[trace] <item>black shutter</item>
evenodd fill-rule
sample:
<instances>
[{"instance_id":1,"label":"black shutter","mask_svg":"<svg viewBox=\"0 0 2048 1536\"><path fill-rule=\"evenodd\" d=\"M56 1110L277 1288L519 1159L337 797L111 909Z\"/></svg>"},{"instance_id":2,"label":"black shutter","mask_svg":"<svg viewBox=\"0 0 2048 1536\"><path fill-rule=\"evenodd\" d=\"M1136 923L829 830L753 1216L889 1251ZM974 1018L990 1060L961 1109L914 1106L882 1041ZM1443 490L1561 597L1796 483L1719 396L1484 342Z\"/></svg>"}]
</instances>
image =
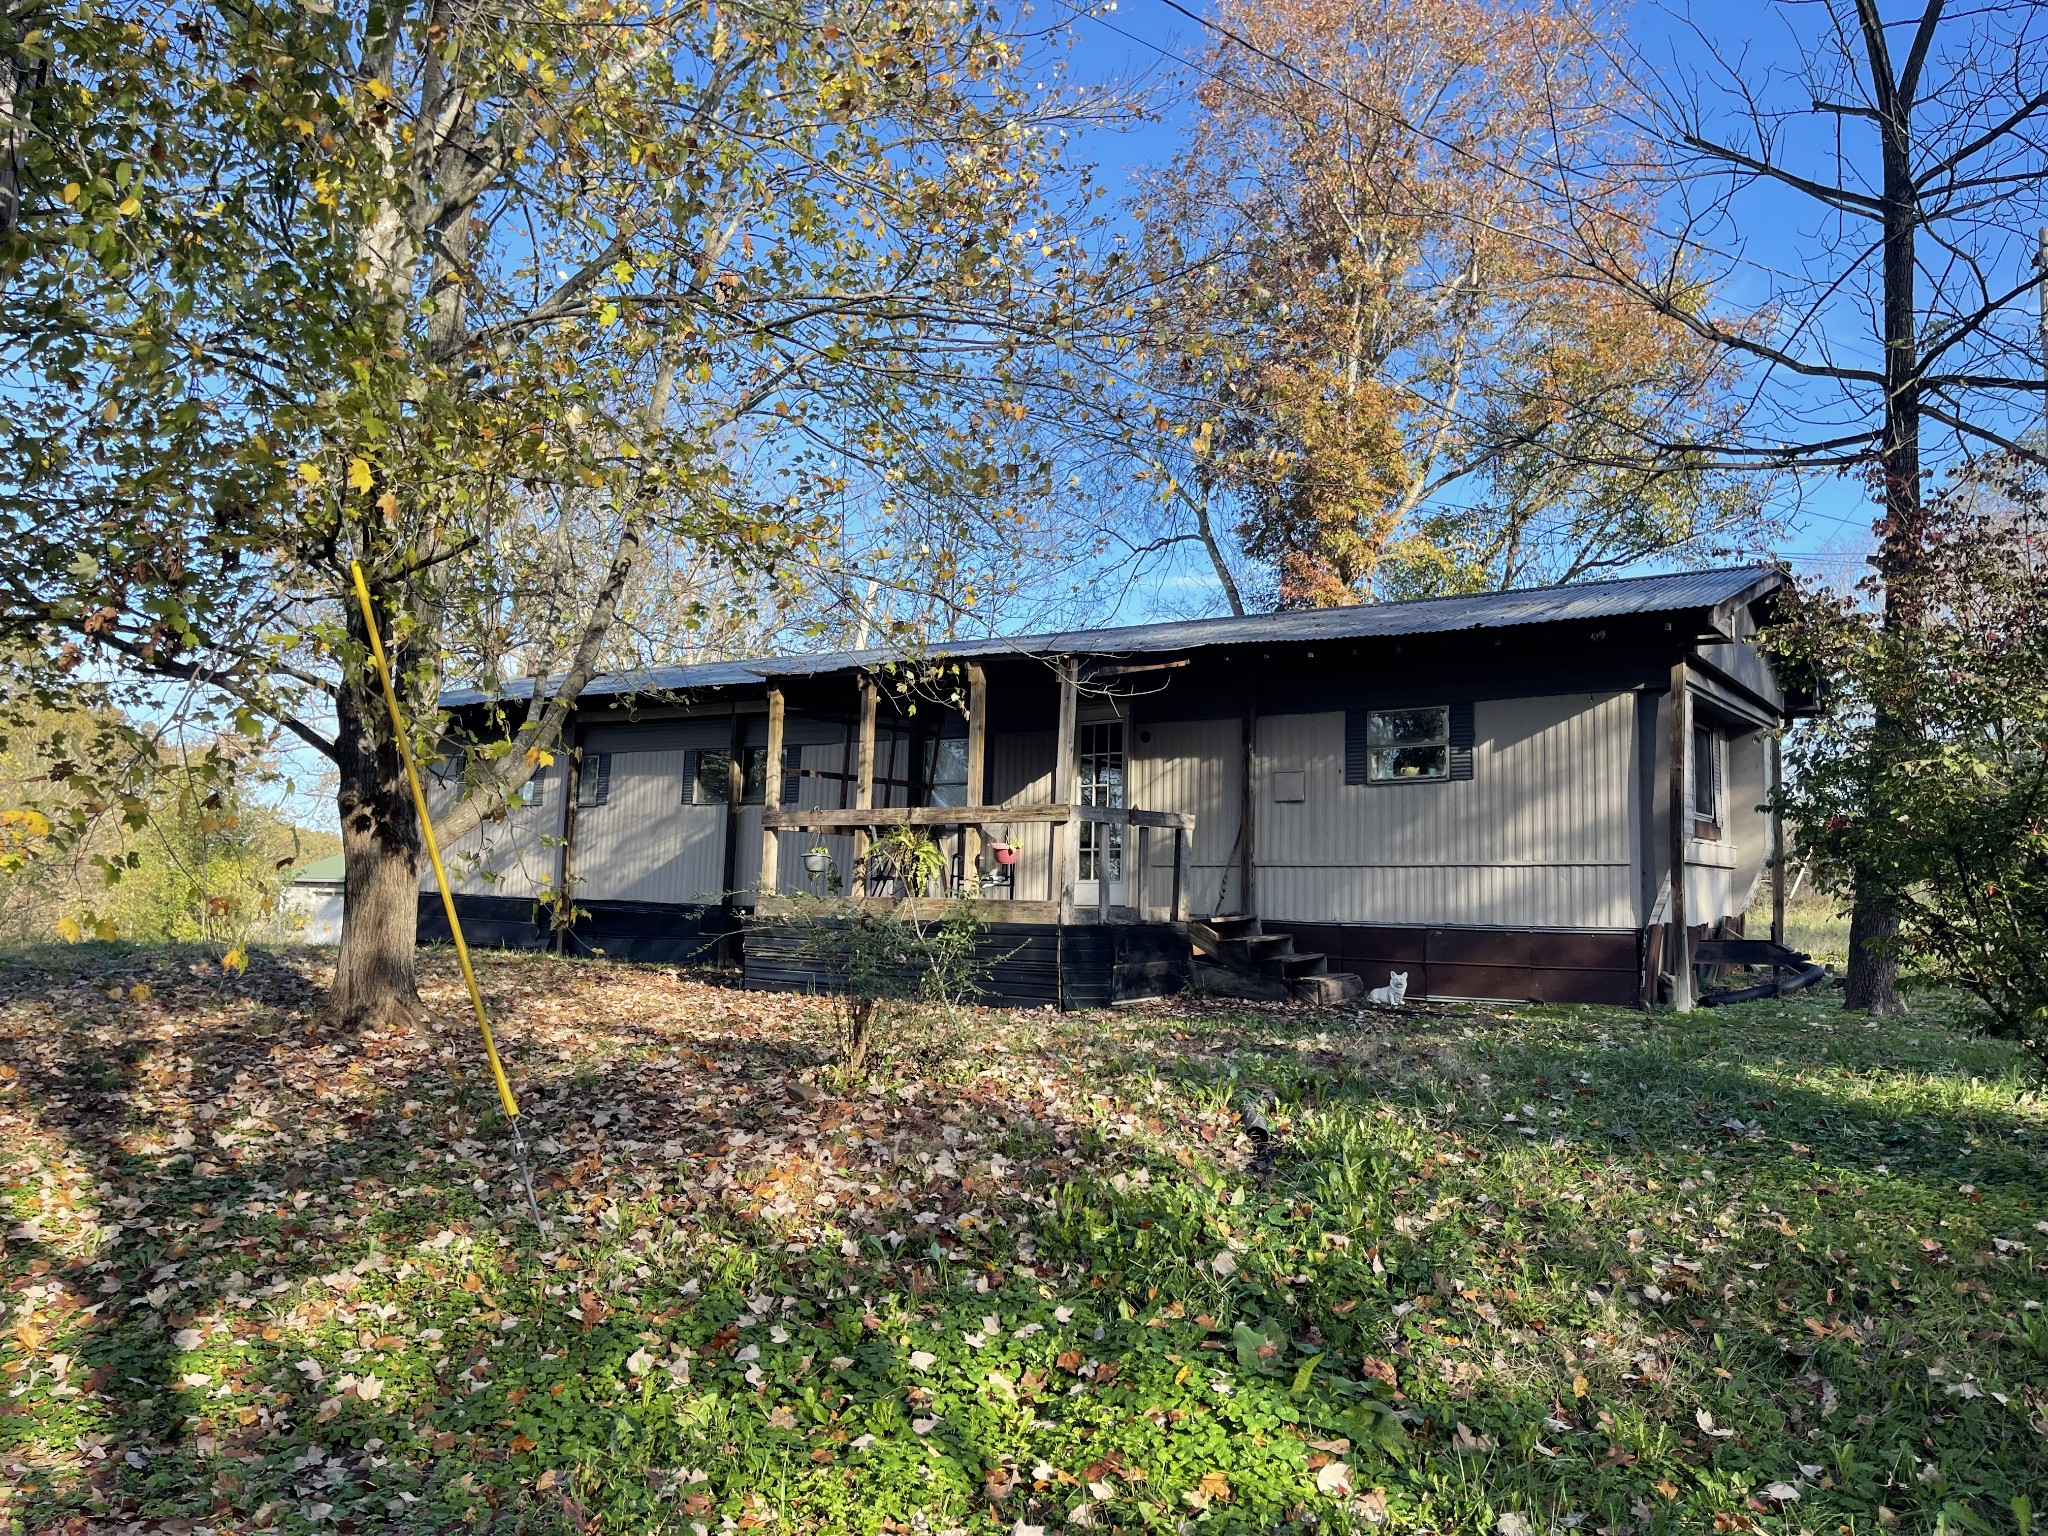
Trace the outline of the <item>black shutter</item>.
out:
<instances>
[{"instance_id":1,"label":"black shutter","mask_svg":"<svg viewBox=\"0 0 2048 1536\"><path fill-rule=\"evenodd\" d=\"M1363 709L1346 710L1344 781L1345 785L1363 785L1368 783L1368 711Z\"/></svg>"},{"instance_id":2,"label":"black shutter","mask_svg":"<svg viewBox=\"0 0 2048 1536\"><path fill-rule=\"evenodd\" d=\"M602 806L608 801L610 753L598 753L585 755L579 780L578 808L592 808Z\"/></svg>"},{"instance_id":3,"label":"black shutter","mask_svg":"<svg viewBox=\"0 0 2048 1536\"><path fill-rule=\"evenodd\" d=\"M1453 780L1471 780L1474 775L1474 750L1475 738L1474 705L1470 701L1452 704L1448 707L1449 777Z\"/></svg>"},{"instance_id":4,"label":"black shutter","mask_svg":"<svg viewBox=\"0 0 2048 1536\"><path fill-rule=\"evenodd\" d=\"M687 749L684 755L684 780L680 804L695 805L700 803L699 792L701 749Z\"/></svg>"},{"instance_id":5,"label":"black shutter","mask_svg":"<svg viewBox=\"0 0 2048 1536\"><path fill-rule=\"evenodd\" d=\"M802 763L803 746L799 745L787 745L783 751L783 767L781 785L780 803L784 806L798 805Z\"/></svg>"}]
</instances>

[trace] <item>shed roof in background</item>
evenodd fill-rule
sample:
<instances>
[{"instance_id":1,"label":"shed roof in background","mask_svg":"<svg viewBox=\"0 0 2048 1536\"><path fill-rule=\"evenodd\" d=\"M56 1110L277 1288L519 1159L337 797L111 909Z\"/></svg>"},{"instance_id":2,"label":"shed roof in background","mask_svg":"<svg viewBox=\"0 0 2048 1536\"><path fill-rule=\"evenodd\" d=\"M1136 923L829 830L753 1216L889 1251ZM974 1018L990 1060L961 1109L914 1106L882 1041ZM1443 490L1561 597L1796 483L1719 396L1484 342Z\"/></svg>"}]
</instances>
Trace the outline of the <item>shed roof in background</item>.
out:
<instances>
[{"instance_id":1,"label":"shed roof in background","mask_svg":"<svg viewBox=\"0 0 2048 1536\"><path fill-rule=\"evenodd\" d=\"M1132 656L1241 645L1369 639L1598 621L1672 613L1721 614L1757 601L1785 583L1784 574L1772 567L1742 566L1492 593L1017 636L935 642L923 655L927 660L1062 655ZM757 684L767 678L811 676L902 661L901 651L872 649L647 668L596 677L583 689L581 697L691 691ZM442 705L451 708L486 702L487 694L467 687L442 694ZM532 679L508 681L499 696L516 700L532 696Z\"/></svg>"}]
</instances>

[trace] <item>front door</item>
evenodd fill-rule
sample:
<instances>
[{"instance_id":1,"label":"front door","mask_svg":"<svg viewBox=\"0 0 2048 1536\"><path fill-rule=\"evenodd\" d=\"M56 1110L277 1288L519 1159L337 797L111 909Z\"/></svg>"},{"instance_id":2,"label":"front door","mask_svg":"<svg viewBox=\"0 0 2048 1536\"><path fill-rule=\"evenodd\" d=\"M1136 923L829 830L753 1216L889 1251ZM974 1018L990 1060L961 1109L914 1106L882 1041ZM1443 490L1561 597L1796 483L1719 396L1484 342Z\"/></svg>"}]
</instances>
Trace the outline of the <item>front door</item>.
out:
<instances>
[{"instance_id":1,"label":"front door","mask_svg":"<svg viewBox=\"0 0 2048 1536\"><path fill-rule=\"evenodd\" d=\"M1124 724L1118 719L1080 723L1078 728L1080 804L1119 808L1126 806L1126 764ZM1111 906L1126 905L1125 866L1125 828L1083 822L1080 827L1078 880L1074 896L1076 908L1100 907L1104 898L1103 881L1107 881L1107 901Z\"/></svg>"}]
</instances>

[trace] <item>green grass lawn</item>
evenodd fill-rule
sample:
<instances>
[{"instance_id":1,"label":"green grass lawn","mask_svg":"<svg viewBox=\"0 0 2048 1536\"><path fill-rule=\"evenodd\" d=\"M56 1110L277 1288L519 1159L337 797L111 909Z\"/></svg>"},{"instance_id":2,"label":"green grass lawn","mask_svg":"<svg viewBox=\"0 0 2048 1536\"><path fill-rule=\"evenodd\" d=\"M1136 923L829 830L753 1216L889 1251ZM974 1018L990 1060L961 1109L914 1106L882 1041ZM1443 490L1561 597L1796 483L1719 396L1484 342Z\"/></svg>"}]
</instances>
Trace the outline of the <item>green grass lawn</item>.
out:
<instances>
[{"instance_id":1,"label":"green grass lawn","mask_svg":"<svg viewBox=\"0 0 2048 1536\"><path fill-rule=\"evenodd\" d=\"M35 1531L979 1531L1906 1532L2026 1532L2048 1496L2048 1106L2007 1048L1971 1039L1931 1004L1897 1024L1844 1016L1824 994L1681 1018L1608 1010L1495 1006L1326 1015L1203 1001L1077 1016L980 1012L949 1056L898 1062L856 1093L832 1088L808 1005L642 968L488 956L481 968L526 1105L548 1231L531 1229L467 1030L341 1036L317 1021L316 960L258 955L247 977L224 977L200 955L91 947L0 963L0 1161L8 1315L0 1345L0 1526ZM457 1019L452 967L434 960L429 1000ZM1263 1102L1273 1139L1259 1152L1238 1113Z\"/></svg>"}]
</instances>

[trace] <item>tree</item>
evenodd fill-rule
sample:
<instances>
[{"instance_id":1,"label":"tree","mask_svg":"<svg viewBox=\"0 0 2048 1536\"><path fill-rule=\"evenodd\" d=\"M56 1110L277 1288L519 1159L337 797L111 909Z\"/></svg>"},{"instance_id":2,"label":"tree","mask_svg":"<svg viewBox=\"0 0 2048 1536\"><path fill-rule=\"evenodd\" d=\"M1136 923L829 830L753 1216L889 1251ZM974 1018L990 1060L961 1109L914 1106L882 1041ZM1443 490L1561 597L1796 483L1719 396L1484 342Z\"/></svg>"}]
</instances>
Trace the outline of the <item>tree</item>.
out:
<instances>
[{"instance_id":1,"label":"tree","mask_svg":"<svg viewBox=\"0 0 2048 1536\"><path fill-rule=\"evenodd\" d=\"M6 579L8 632L23 642L209 690L248 721L275 720L336 763L348 906L331 1005L351 1019L411 1008L420 835L346 594L350 559L367 569L422 754L461 782L447 840L502 812L553 752L578 690L647 623L667 641L730 630L720 600L793 590L783 578L807 566L840 574L860 557L824 547L832 506L858 500L895 556L908 507L950 509L999 470L963 422L1014 397L1014 359L1066 326L1085 274L1053 198L1081 188L1051 178L1060 105L1019 35L992 12L925 0L842 7L809 0L743 6L582 3L514 13L464 0L261 6L213 13L65 7L51 13L8 279L41 313L82 316L55 350L24 319L0 331L12 378L31 401L0 488L4 532L25 559ZM433 702L451 670L495 683L511 659L547 685L481 735L450 735ZM662 612L653 558L708 580ZM101 125L115 97L131 106L118 136ZM946 600L973 602L972 579L957 577Z\"/></svg>"},{"instance_id":2,"label":"tree","mask_svg":"<svg viewBox=\"0 0 2048 1536\"><path fill-rule=\"evenodd\" d=\"M1719 439L1717 458L1864 474L1877 501L1879 597L1887 627L1909 630L1923 614L1927 475L1989 448L2032 455L2019 441L2045 385L2031 348L2034 232L2048 214L2048 14L2035 4L1993 3L1951 13L1945 0L1926 0L1911 17L1887 23L1874 0L1825 0L1821 5L1784 8L1802 55L1791 69L1761 68L1702 34L1707 71L1634 60L1669 160L1664 269L1651 280L1634 259L1603 262L1610 280L1745 365L1756 400L1743 437ZM1802 198L1820 221L1804 231L1796 266L1731 262L1767 299L1738 313L1700 301L1695 266L1740 241L1751 209L1782 224L1784 215L1754 197ZM1853 916L1846 1004L1876 1012L1895 1011L1898 916L1875 891L1858 895ZM1911 737L1917 712L1903 695L1886 692L1870 740ZM1889 824L1879 803L1861 812L1871 828Z\"/></svg>"},{"instance_id":3,"label":"tree","mask_svg":"<svg viewBox=\"0 0 2048 1536\"><path fill-rule=\"evenodd\" d=\"M1971 461L1923 508L1912 624L1895 624L1876 601L1810 596L1772 640L1789 661L1827 682L1832 712L1793 740L1785 808L1801 829L1802 845L1838 889L1881 904L1901 925L1879 954L1890 965L1907 952L1922 957L1985 1005L1996 1032L2020 1040L2048 1068L2048 969L2039 937L2048 925L2048 528L2042 508L2048 476L2011 455L1996 453ZM1903 732L1880 724L1909 718L1915 728Z\"/></svg>"},{"instance_id":4,"label":"tree","mask_svg":"<svg viewBox=\"0 0 2048 1536\"><path fill-rule=\"evenodd\" d=\"M1215 10L1195 123L1181 156L1150 178L1139 206L1157 296L1135 352L1162 450L1148 474L1157 495L1182 508L1228 596L1237 586L1218 525L1228 522L1282 604L1309 605L1568 580L1754 533L1756 499L1717 476L1687 433L1724 415L1725 368L1713 349L1642 304L1599 292L1584 253L1614 250L1654 209L1637 182L1619 174L1584 181L1578 169L1616 152L1621 138L1591 7L1530 8L1497 0L1448 0L1366 9L1314 0L1227 0Z\"/></svg>"}]
</instances>

